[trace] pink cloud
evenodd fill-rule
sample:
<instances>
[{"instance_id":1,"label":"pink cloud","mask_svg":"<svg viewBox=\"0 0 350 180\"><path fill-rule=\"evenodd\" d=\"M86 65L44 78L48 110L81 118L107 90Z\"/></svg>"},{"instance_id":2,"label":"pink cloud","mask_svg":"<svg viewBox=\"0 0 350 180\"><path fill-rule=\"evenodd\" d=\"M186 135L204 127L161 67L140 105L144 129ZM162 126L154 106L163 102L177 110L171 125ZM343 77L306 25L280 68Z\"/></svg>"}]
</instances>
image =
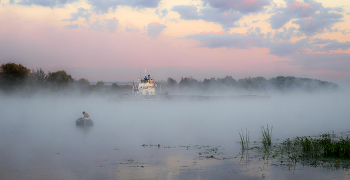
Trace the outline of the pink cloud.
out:
<instances>
[{"instance_id":1,"label":"pink cloud","mask_svg":"<svg viewBox=\"0 0 350 180\"><path fill-rule=\"evenodd\" d=\"M224 32L222 31L214 32L216 31L210 31L210 33L219 34L224 34Z\"/></svg>"},{"instance_id":2,"label":"pink cloud","mask_svg":"<svg viewBox=\"0 0 350 180\"><path fill-rule=\"evenodd\" d=\"M247 34L246 33L242 33L243 36L247 36Z\"/></svg>"},{"instance_id":3,"label":"pink cloud","mask_svg":"<svg viewBox=\"0 0 350 180\"><path fill-rule=\"evenodd\" d=\"M304 52L302 53L305 54L334 54L331 52L323 52L319 51L313 52L313 51L309 49Z\"/></svg>"},{"instance_id":4,"label":"pink cloud","mask_svg":"<svg viewBox=\"0 0 350 180\"><path fill-rule=\"evenodd\" d=\"M152 22L148 24L160 25L160 23L156 22Z\"/></svg>"},{"instance_id":5,"label":"pink cloud","mask_svg":"<svg viewBox=\"0 0 350 180\"><path fill-rule=\"evenodd\" d=\"M114 20L119 20L115 17L111 18Z\"/></svg>"},{"instance_id":6,"label":"pink cloud","mask_svg":"<svg viewBox=\"0 0 350 180\"><path fill-rule=\"evenodd\" d=\"M295 1L295 2L290 4L291 7L294 7L292 6L296 7L300 6L300 2L299 1Z\"/></svg>"},{"instance_id":7,"label":"pink cloud","mask_svg":"<svg viewBox=\"0 0 350 180\"><path fill-rule=\"evenodd\" d=\"M223 31L219 31L217 32L213 31L207 32L208 31L204 31L199 33L200 34L205 34L209 33L218 34L224 34L224 32Z\"/></svg>"},{"instance_id":8,"label":"pink cloud","mask_svg":"<svg viewBox=\"0 0 350 180\"><path fill-rule=\"evenodd\" d=\"M287 6L289 10L299 8L310 8L310 5L305 3L302 3L302 4L298 1L293 2L295 3L288 3Z\"/></svg>"},{"instance_id":9,"label":"pink cloud","mask_svg":"<svg viewBox=\"0 0 350 180\"><path fill-rule=\"evenodd\" d=\"M257 1L255 0L245 0L242 2L247 3L255 3Z\"/></svg>"}]
</instances>

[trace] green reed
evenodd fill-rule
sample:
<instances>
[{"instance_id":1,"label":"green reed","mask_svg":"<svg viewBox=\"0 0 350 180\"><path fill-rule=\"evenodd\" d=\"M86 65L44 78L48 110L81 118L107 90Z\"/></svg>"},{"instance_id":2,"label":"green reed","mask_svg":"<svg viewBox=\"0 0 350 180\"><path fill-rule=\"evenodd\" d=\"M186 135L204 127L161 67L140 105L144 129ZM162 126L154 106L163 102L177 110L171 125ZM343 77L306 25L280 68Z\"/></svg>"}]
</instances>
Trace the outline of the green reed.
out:
<instances>
[{"instance_id":1,"label":"green reed","mask_svg":"<svg viewBox=\"0 0 350 180\"><path fill-rule=\"evenodd\" d=\"M241 145L242 150L249 149L249 130L248 132L246 127L246 132L245 137L243 131L241 128L241 132L239 132L240 137L241 141L240 143Z\"/></svg>"},{"instance_id":2,"label":"green reed","mask_svg":"<svg viewBox=\"0 0 350 180\"><path fill-rule=\"evenodd\" d=\"M272 125L271 130L269 129L268 124L267 125L266 130L263 125L262 127L261 125L262 138L262 142L265 148L266 147L271 146L272 142L271 140L272 136L272 130L273 126Z\"/></svg>"}]
</instances>

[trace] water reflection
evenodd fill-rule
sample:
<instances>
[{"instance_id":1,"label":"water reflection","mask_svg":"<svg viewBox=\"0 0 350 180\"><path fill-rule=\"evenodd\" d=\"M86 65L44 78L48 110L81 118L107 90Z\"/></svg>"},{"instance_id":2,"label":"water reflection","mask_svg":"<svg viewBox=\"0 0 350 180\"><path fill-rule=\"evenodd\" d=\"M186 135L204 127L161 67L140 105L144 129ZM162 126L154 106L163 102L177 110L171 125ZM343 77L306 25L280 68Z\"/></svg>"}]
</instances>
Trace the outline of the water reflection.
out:
<instances>
[{"instance_id":1,"label":"water reflection","mask_svg":"<svg viewBox=\"0 0 350 180\"><path fill-rule=\"evenodd\" d=\"M94 126L80 125L76 125L76 128L82 131L83 131L83 133L84 135L89 133L90 129L94 128L92 127Z\"/></svg>"}]
</instances>

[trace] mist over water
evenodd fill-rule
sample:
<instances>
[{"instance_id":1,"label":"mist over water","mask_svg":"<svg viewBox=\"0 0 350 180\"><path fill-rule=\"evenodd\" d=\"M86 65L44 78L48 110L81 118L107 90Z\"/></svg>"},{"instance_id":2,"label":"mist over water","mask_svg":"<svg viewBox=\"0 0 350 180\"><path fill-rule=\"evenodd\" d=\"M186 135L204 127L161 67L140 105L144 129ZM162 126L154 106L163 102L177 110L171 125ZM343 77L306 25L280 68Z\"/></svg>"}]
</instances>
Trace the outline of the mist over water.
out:
<instances>
[{"instance_id":1,"label":"mist over water","mask_svg":"<svg viewBox=\"0 0 350 180\"><path fill-rule=\"evenodd\" d=\"M350 105L350 95L346 93L322 93L318 94L294 94L273 96L269 99L259 100L255 99L222 101L132 101L108 102L106 97L98 96L76 97L54 97L50 96L30 98L0 97L0 162L1 176L6 179L18 179L26 176L38 179L66 178L71 179L77 178L104 179L129 174L125 179L138 179L140 175L145 179L151 179L155 177L139 170L131 176L128 169L122 169L119 164L129 160L152 164L157 164L159 168L147 169L154 174L167 172L166 165L174 157L188 157L187 152L181 151L177 152L176 149L163 150L147 148L142 149L141 144L160 144L160 148L176 146L201 145L219 146L224 148L227 156L239 154L239 132L248 128L250 141L260 141L261 133L261 126L273 126L272 136L273 142L280 142L288 138L317 135L321 133L349 131ZM83 116L81 111L86 111L94 122L94 126L89 128L83 128L75 126L75 120Z\"/></svg>"}]
</instances>

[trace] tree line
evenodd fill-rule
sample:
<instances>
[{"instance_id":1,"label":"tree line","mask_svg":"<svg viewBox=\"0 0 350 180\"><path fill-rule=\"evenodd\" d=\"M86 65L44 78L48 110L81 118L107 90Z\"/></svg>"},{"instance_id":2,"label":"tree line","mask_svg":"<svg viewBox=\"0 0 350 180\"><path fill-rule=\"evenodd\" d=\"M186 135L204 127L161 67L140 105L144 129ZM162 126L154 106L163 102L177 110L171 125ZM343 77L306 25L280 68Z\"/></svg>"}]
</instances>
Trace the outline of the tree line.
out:
<instances>
[{"instance_id":1,"label":"tree line","mask_svg":"<svg viewBox=\"0 0 350 180\"><path fill-rule=\"evenodd\" d=\"M10 92L22 90L34 92L39 90L60 91L78 90L82 92L90 92L95 90L106 91L106 87L103 81L98 81L96 85L90 85L90 83L87 79L83 78L76 80L69 74L65 70L61 70L54 72L50 72L46 73L40 68L36 69L30 69L20 64L13 63L9 62L0 66L0 90L4 92ZM115 83L113 83L110 90L116 90L119 86Z\"/></svg>"},{"instance_id":2,"label":"tree line","mask_svg":"<svg viewBox=\"0 0 350 180\"><path fill-rule=\"evenodd\" d=\"M340 86L334 83L315 79L305 78L301 78L290 76L279 76L268 79L261 77L255 77L253 78L249 77L241 79L236 80L231 76L227 76L223 78L217 78L205 79L202 81L197 80L192 77L182 77L178 83L175 79L169 77L166 81L162 81L158 83L167 89L175 88L176 89L190 89L200 91L208 91L227 90L231 89L238 90L242 90L252 92L266 92L273 91L284 92L301 91L306 92L329 91L340 90Z\"/></svg>"},{"instance_id":3,"label":"tree line","mask_svg":"<svg viewBox=\"0 0 350 180\"><path fill-rule=\"evenodd\" d=\"M227 76L223 78L215 78L205 79L202 81L197 80L192 77L182 77L179 82L170 77L166 81L162 80L157 82L158 86L170 91L174 89L181 90L194 90L200 92L206 91L235 90L242 90L252 92L266 92L276 90L281 92L298 91L302 91L311 92L329 90L339 90L340 88L337 84L329 82L314 79L293 77L294 76L280 76L267 79L263 77L245 78L236 80L231 76ZM0 91L7 92L12 92L16 90L24 90L30 92L36 92L40 90L47 90L55 92L62 92L72 90L76 91L77 90L84 93L95 92L129 92L131 87L120 88L115 82L110 86L105 86L103 81L98 81L96 85L90 85L90 83L87 79L83 78L76 80L69 74L63 70L45 73L41 68L35 69L29 69L22 65L9 62L0 66Z\"/></svg>"}]
</instances>

